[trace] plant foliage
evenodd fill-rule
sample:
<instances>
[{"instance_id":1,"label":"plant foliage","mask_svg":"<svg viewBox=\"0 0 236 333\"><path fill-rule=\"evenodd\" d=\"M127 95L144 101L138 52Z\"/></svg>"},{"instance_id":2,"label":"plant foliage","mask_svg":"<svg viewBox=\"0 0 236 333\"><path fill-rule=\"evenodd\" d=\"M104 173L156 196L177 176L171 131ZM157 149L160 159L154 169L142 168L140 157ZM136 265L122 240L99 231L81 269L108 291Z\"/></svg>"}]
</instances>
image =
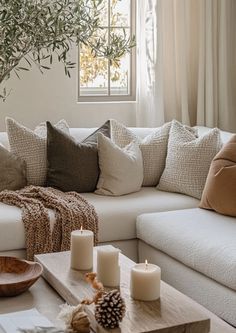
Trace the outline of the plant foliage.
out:
<instances>
[{"instance_id":1,"label":"plant foliage","mask_svg":"<svg viewBox=\"0 0 236 333\"><path fill-rule=\"evenodd\" d=\"M70 76L70 69L74 67L74 63L70 61L69 52L73 43L79 44L81 43L90 47L94 56L105 57L112 61L117 61L135 45L134 37L127 38L124 31L123 35L111 33L109 44L105 39L104 34L99 34L102 28L100 26L100 13L103 5L101 0L0 0L0 85L9 78L13 71L19 77L19 71L28 71L35 63L41 72L50 69L52 64L55 59L64 64L65 75ZM6 99L7 93L5 88L1 97Z\"/></svg>"}]
</instances>

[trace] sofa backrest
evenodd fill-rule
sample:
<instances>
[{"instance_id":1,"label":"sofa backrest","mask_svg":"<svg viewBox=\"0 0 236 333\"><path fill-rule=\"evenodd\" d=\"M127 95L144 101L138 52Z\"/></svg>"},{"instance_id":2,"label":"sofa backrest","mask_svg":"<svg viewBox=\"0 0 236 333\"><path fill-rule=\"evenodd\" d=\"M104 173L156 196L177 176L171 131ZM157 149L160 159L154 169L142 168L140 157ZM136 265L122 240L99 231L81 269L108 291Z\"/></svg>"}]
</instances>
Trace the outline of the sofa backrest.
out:
<instances>
[{"instance_id":1,"label":"sofa backrest","mask_svg":"<svg viewBox=\"0 0 236 333\"><path fill-rule=\"evenodd\" d=\"M70 130L70 134L78 141L82 141L84 139L97 129L98 128L71 128ZM152 133L152 131L156 129L154 128L146 128L130 127L129 129L135 134L140 137L143 138ZM212 129L207 127L201 126L195 126L195 127L198 131L198 136L202 136L211 130ZM224 131L221 131L221 136L223 143L225 143L232 137L233 133L228 132Z\"/></svg>"},{"instance_id":2,"label":"sofa backrest","mask_svg":"<svg viewBox=\"0 0 236 333\"><path fill-rule=\"evenodd\" d=\"M230 138L231 138L234 133L232 133L220 130L222 131L220 131L221 133L221 138L223 143L224 143L228 142ZM207 127L201 126L196 126L195 129L196 127L198 131L198 135L201 136L202 136L211 130L212 129Z\"/></svg>"},{"instance_id":3,"label":"sofa backrest","mask_svg":"<svg viewBox=\"0 0 236 333\"><path fill-rule=\"evenodd\" d=\"M77 140L75 141L81 141L88 136L97 129L95 128L71 128L70 131L71 135ZM136 135L142 138L143 138L149 134L155 129L153 128L146 128L130 127L132 128L128 128L133 131ZM0 132L0 144L1 144L7 148L9 148L9 146L8 137L6 132ZM231 138L232 134L233 133L222 131L221 132L221 136L223 143L225 143ZM197 127L199 136L201 136L208 132L211 128L200 126L195 126Z\"/></svg>"},{"instance_id":4,"label":"sofa backrest","mask_svg":"<svg viewBox=\"0 0 236 333\"><path fill-rule=\"evenodd\" d=\"M70 133L77 141L81 141L84 139L97 129L98 128L70 128ZM133 127L128 129L132 130L137 136L143 138L149 134L155 129L151 128L141 128Z\"/></svg>"}]
</instances>

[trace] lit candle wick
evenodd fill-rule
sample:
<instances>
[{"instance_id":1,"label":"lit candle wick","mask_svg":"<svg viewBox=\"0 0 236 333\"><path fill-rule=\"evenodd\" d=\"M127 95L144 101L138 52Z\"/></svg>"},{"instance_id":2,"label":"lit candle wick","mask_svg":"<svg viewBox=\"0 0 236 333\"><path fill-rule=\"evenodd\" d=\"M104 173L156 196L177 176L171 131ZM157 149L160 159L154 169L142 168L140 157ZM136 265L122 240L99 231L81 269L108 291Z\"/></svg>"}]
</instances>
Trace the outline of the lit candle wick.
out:
<instances>
[{"instance_id":1,"label":"lit candle wick","mask_svg":"<svg viewBox=\"0 0 236 333\"><path fill-rule=\"evenodd\" d=\"M81 226L80 230L82 235L83 232L83 226L81 224Z\"/></svg>"},{"instance_id":2,"label":"lit candle wick","mask_svg":"<svg viewBox=\"0 0 236 333\"><path fill-rule=\"evenodd\" d=\"M145 270L149 269L148 268L148 262L149 261L145 260Z\"/></svg>"}]
</instances>

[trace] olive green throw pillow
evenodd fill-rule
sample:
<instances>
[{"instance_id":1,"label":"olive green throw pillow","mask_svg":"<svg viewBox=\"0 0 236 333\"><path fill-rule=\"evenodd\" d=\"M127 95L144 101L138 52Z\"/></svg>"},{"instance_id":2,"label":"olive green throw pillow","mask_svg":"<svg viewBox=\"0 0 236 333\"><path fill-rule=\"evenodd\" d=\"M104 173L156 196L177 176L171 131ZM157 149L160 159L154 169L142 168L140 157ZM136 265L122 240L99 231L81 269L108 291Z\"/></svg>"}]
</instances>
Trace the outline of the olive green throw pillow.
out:
<instances>
[{"instance_id":1,"label":"olive green throw pillow","mask_svg":"<svg viewBox=\"0 0 236 333\"><path fill-rule=\"evenodd\" d=\"M26 164L23 160L0 145L0 191L7 190L18 190L26 186L27 185L26 170Z\"/></svg>"},{"instance_id":2,"label":"olive green throw pillow","mask_svg":"<svg viewBox=\"0 0 236 333\"><path fill-rule=\"evenodd\" d=\"M56 128L49 122L47 122L47 186L57 188L65 192L69 191L84 192L92 192L95 190L99 175L97 140L97 133L100 131L109 137L110 133L109 120L99 129L81 142L76 142L75 139Z\"/></svg>"}]
</instances>

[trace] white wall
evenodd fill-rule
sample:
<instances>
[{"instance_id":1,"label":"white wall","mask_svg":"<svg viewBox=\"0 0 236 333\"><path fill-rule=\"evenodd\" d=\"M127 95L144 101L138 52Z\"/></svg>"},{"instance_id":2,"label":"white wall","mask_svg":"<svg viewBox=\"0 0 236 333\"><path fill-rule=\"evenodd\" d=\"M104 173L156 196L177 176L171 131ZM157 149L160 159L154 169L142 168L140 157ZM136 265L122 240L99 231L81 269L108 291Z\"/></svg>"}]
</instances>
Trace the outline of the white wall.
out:
<instances>
[{"instance_id":1,"label":"white wall","mask_svg":"<svg viewBox=\"0 0 236 333\"><path fill-rule=\"evenodd\" d=\"M7 84L9 89L12 89L11 93L4 104L1 100L0 103L0 131L5 131L5 117L9 116L21 122L27 126L32 128L40 122L47 120L54 122L62 118L66 119L71 127L92 127L99 126L109 118L114 118L130 126L135 126L135 102L117 103L77 103L77 69L71 69L72 78L65 77L63 66L61 64L55 63L52 70L46 72L42 75L37 68L33 68L30 72L22 72L20 81L13 73ZM76 48L71 52L72 61L76 61L77 56Z\"/></svg>"}]
</instances>

